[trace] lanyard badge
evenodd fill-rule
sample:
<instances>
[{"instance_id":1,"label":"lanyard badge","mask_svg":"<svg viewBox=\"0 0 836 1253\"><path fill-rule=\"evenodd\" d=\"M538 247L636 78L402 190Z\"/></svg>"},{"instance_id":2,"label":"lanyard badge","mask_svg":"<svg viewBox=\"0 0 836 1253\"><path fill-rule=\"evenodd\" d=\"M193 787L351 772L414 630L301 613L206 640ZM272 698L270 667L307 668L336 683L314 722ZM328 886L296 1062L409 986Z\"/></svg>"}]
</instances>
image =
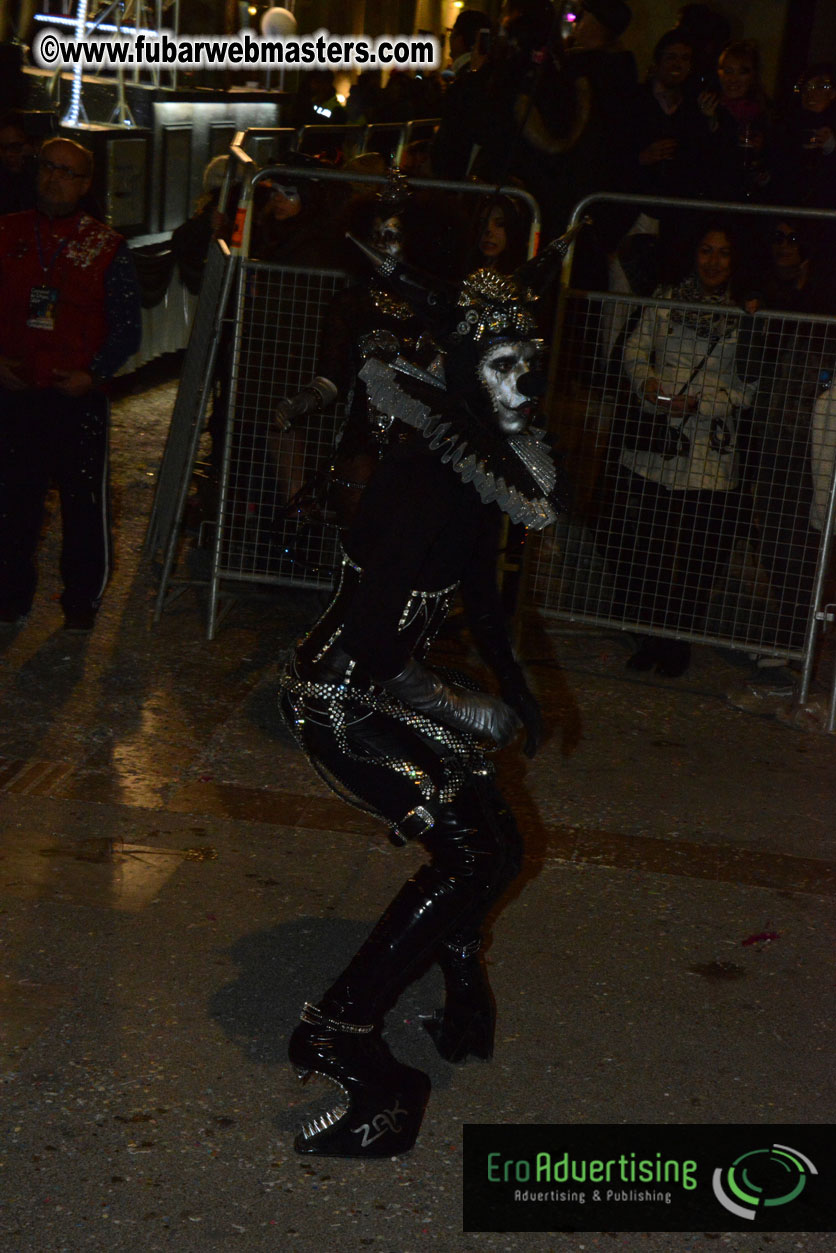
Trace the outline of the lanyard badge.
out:
<instances>
[{"instance_id":1,"label":"lanyard badge","mask_svg":"<svg viewBox=\"0 0 836 1253\"><path fill-rule=\"evenodd\" d=\"M30 328L51 331L55 330L55 317L58 298L58 288L43 286L35 286L30 289L27 320L26 325Z\"/></svg>"},{"instance_id":2,"label":"lanyard badge","mask_svg":"<svg viewBox=\"0 0 836 1253\"><path fill-rule=\"evenodd\" d=\"M28 306L27 327L51 332L55 329L56 311L59 295L58 288L49 285L49 281L58 258L69 243L69 237L59 242L51 257L45 259L39 224L36 216L35 223L35 232L38 257L44 278L41 285L34 286L30 289Z\"/></svg>"}]
</instances>

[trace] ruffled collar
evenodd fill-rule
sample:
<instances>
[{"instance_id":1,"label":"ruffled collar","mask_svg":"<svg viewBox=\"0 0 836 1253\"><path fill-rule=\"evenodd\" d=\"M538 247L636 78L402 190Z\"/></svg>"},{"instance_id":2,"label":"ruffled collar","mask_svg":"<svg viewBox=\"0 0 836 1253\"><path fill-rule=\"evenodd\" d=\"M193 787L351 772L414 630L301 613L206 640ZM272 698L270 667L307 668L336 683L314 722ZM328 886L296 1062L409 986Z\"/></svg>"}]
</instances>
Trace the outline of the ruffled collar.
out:
<instances>
[{"instance_id":1,"label":"ruffled collar","mask_svg":"<svg viewBox=\"0 0 836 1253\"><path fill-rule=\"evenodd\" d=\"M565 481L544 441L544 431L532 428L508 438L463 400L451 398L430 375L400 358L391 365L370 357L359 372L374 407L420 432L428 442L428 447L488 504L495 502L511 521L539 531L554 522L566 499Z\"/></svg>"}]
</instances>

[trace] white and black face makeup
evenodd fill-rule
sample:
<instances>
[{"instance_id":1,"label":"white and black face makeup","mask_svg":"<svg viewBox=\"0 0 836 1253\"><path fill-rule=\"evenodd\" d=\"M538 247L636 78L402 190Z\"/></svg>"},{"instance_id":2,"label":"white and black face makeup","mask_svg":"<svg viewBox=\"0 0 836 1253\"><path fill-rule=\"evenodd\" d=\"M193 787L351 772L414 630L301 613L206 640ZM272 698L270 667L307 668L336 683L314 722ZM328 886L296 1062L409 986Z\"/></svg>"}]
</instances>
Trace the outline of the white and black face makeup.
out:
<instances>
[{"instance_id":1,"label":"white and black face makeup","mask_svg":"<svg viewBox=\"0 0 836 1253\"><path fill-rule=\"evenodd\" d=\"M525 429L535 412L536 402L519 390L520 381L530 372L533 363L539 352L539 345L531 340L503 341L488 348L478 364L477 375L480 382L487 392L500 430L507 435L518 433Z\"/></svg>"},{"instance_id":2,"label":"white and black face makeup","mask_svg":"<svg viewBox=\"0 0 836 1253\"><path fill-rule=\"evenodd\" d=\"M371 244L379 251L396 260L402 259L403 229L400 217L395 214L385 218L375 218L372 231Z\"/></svg>"}]
</instances>

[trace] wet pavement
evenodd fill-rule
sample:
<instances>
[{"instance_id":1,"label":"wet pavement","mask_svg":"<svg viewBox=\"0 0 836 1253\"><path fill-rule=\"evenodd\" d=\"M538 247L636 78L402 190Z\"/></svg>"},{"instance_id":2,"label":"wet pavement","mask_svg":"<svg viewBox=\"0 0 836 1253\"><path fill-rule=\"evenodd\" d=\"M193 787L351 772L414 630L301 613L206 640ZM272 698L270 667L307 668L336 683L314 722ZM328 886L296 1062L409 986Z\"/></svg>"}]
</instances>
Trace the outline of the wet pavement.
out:
<instances>
[{"instance_id":1,"label":"wet pavement","mask_svg":"<svg viewBox=\"0 0 836 1253\"><path fill-rule=\"evenodd\" d=\"M521 647L544 704L550 737L533 763L506 751L499 771L527 836L524 880L495 921L489 961L500 1013L494 1062L453 1067L438 1059L417 1018L436 1004L441 984L433 971L408 991L389 1018L388 1038L398 1056L430 1073L434 1091L417 1147L404 1158L363 1163L296 1157L293 1132L317 1098L299 1086L284 1059L285 1041L302 1001L325 987L420 856L415 848L394 849L371 821L335 799L310 771L278 719L275 694L281 657L321 603L318 592L278 590L240 598L211 643L204 639L204 594L189 590L151 627L157 576L139 556L175 387L172 381L123 396L115 406L113 442L117 569L92 636L61 632L55 516L44 544L39 598L27 624L0 636L0 938L5 958L0 979L0 1250L9 1251L253 1250L601 1250L825 1250L828 1235L593 1233L470 1235L461 1231L461 1126L463 1122L820 1122L833 1118L834 739L791 720L777 679L720 650L697 648L690 672L680 681L633 675L623 669L631 641L620 634L526 620ZM443 649L458 657L465 646L453 639Z\"/></svg>"}]
</instances>

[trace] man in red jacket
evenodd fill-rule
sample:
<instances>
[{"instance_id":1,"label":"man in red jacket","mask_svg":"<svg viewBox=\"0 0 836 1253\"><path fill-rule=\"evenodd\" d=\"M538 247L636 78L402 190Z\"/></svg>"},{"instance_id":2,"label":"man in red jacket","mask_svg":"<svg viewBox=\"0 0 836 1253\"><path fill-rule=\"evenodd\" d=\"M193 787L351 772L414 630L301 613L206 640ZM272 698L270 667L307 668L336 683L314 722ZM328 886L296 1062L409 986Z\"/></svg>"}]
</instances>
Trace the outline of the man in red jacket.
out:
<instances>
[{"instance_id":1,"label":"man in red jacket","mask_svg":"<svg viewBox=\"0 0 836 1253\"><path fill-rule=\"evenodd\" d=\"M78 207L91 184L93 160L88 149L61 137L46 142L39 156L37 208L0 218L0 623L16 624L29 612L36 586L36 554L46 493L54 481L60 494L63 527L61 565L65 627L71 630L91 630L111 568L108 477L109 402L102 386L140 346L141 318L139 288L129 251L122 237Z\"/></svg>"}]
</instances>

